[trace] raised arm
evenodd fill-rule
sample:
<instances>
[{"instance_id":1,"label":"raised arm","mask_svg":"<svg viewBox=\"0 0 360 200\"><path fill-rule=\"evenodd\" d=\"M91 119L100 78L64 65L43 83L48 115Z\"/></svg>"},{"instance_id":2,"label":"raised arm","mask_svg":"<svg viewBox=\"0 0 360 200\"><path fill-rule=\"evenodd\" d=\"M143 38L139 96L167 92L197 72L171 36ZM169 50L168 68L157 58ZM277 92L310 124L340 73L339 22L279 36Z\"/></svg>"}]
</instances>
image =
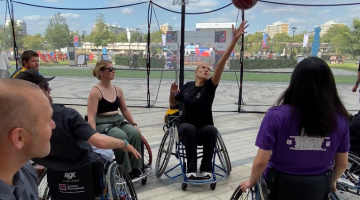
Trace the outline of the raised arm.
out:
<instances>
[{"instance_id":1,"label":"raised arm","mask_svg":"<svg viewBox=\"0 0 360 200\"><path fill-rule=\"evenodd\" d=\"M170 91L169 102L170 106L174 106L178 104L178 102L175 98L175 94L179 93L178 85L177 83L173 83L172 82Z\"/></svg>"},{"instance_id":2,"label":"raised arm","mask_svg":"<svg viewBox=\"0 0 360 200\"><path fill-rule=\"evenodd\" d=\"M92 90L90 92L87 104L87 108L88 122L95 131L96 129L96 124L95 119L97 111L98 105L99 100L101 99L101 95L99 91L95 88L92 88Z\"/></svg>"},{"instance_id":3,"label":"raised arm","mask_svg":"<svg viewBox=\"0 0 360 200\"><path fill-rule=\"evenodd\" d=\"M212 77L212 81L214 85L218 85L220 81L222 73L225 67L226 62L230 56L232 51L241 35L242 35L245 33L245 29L249 26L245 24L247 23L247 21L243 21L237 29L234 28L234 26L232 26L233 39L231 42L223 55L217 65L214 73Z\"/></svg>"}]
</instances>

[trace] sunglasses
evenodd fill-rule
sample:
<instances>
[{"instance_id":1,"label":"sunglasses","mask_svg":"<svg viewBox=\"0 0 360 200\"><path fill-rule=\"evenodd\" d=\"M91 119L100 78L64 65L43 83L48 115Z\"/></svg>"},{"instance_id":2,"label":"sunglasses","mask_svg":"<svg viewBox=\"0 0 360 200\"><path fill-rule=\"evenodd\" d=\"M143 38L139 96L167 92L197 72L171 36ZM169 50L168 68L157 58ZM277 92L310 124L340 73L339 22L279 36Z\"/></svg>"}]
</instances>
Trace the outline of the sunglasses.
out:
<instances>
[{"instance_id":1,"label":"sunglasses","mask_svg":"<svg viewBox=\"0 0 360 200\"><path fill-rule=\"evenodd\" d=\"M40 88L45 88L46 91L49 91L49 83L47 83L45 84L39 85Z\"/></svg>"},{"instance_id":2,"label":"sunglasses","mask_svg":"<svg viewBox=\"0 0 360 200\"><path fill-rule=\"evenodd\" d=\"M108 68L103 68L102 70L106 70L106 69L110 72L113 72L114 71L115 73L116 69L112 67Z\"/></svg>"}]
</instances>

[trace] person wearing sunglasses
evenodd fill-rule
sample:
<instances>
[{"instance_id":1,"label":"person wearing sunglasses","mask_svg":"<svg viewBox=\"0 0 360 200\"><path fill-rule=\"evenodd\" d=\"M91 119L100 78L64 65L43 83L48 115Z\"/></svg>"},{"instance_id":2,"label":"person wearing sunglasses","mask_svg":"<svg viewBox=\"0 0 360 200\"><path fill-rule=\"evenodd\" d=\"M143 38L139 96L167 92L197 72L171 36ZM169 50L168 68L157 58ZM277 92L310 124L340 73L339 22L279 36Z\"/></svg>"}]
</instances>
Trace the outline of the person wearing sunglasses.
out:
<instances>
[{"instance_id":1,"label":"person wearing sunglasses","mask_svg":"<svg viewBox=\"0 0 360 200\"><path fill-rule=\"evenodd\" d=\"M99 60L93 70L93 76L97 78L100 82L91 89L87 104L88 123L99 132L120 139L126 140L140 152L141 150L141 132L127 107L123 91L119 86L115 86L111 82L115 77L115 69L110 61L106 60ZM134 159L136 158L122 151L114 150L116 161L124 167L133 179L141 175L142 161L141 159ZM121 112L119 115L119 108Z\"/></svg>"},{"instance_id":2,"label":"person wearing sunglasses","mask_svg":"<svg viewBox=\"0 0 360 200\"><path fill-rule=\"evenodd\" d=\"M94 169L101 169L104 164L104 161L101 156L94 152L92 145L100 149L120 149L123 151L131 153L135 159L139 159L141 157L140 153L124 140L120 140L112 137L108 137L96 132L84 119L82 115L73 108L66 107L59 105L51 104L53 111L52 119L55 123L56 127L52 132L52 135L50 141L51 147L50 154L43 158L32 159L35 163L56 171L69 171L82 169L83 167L91 164ZM55 77L46 78L41 75L34 69L28 69L18 74L15 78L28 81L38 85L49 100L52 103L52 99L50 93L52 90L48 82L54 79ZM103 170L93 170L93 176L94 180L99 180L103 175ZM94 181L95 194L97 195L101 193L101 189L100 182ZM44 106L39 101L39 110Z\"/></svg>"}]
</instances>

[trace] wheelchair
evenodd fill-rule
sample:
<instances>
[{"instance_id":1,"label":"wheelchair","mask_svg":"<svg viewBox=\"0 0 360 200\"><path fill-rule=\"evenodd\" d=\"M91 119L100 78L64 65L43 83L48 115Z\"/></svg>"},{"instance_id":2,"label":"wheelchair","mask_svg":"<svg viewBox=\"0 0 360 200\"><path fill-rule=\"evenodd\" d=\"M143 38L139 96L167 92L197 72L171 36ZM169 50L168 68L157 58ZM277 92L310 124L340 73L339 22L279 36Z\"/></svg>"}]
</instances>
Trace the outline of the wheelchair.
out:
<instances>
[{"instance_id":1,"label":"wheelchair","mask_svg":"<svg viewBox=\"0 0 360 200\"><path fill-rule=\"evenodd\" d=\"M332 200L345 200L360 199L360 184L359 180L360 174L360 158L356 154L349 152L348 165L347 169L345 171L342 176L338 179L336 187L337 187L337 192L331 192L329 199ZM231 200L241 200L245 199L258 200L269 200L268 193L269 191L263 178L261 177L258 181L255 187L251 190L243 193L239 187L235 190L230 199Z\"/></svg>"},{"instance_id":2,"label":"wheelchair","mask_svg":"<svg viewBox=\"0 0 360 200\"><path fill-rule=\"evenodd\" d=\"M152 170L152 166L151 168L152 162L152 152L150 146L145 138L141 135L142 144L141 147L141 153L143 164L142 162L143 167L142 170L142 174L138 177L134 179L132 179L132 182L136 182L140 180L142 185L146 185L147 181L147 177L151 174ZM110 125L109 127L105 128L104 132L101 134L105 134L109 132L115 126ZM84 118L87 123L88 121L88 117L86 114Z\"/></svg>"},{"instance_id":3,"label":"wheelchair","mask_svg":"<svg viewBox=\"0 0 360 200\"><path fill-rule=\"evenodd\" d=\"M39 176L39 183L38 187L39 197L40 200L45 200L54 199L52 200L63 199L72 200L81 199L85 200L90 199L113 200L137 200L137 195L131 180L128 174L121 166L114 162L106 168L107 173L99 180L93 180L93 176L89 178L88 174L92 174L91 164L88 165L78 170L66 171L55 171L44 168L44 169ZM100 196L96 197L94 193L95 189L92 181L99 181L100 188L96 189L101 191Z\"/></svg>"},{"instance_id":4,"label":"wheelchair","mask_svg":"<svg viewBox=\"0 0 360 200\"><path fill-rule=\"evenodd\" d=\"M185 147L179 139L177 131L177 125L179 124L181 116L181 112L177 109L168 109L164 118L165 122L163 129L165 133L160 146L157 157L156 161L155 168L156 177L160 178L164 174L169 178L178 182L183 183L181 187L183 191L186 191L188 184L210 184L210 188L215 191L216 187L216 183L222 180L230 175L231 169L231 165L229 156L223 140L219 132L214 152L213 159L213 170L211 179L187 179L186 174L186 156ZM171 155L173 155L178 159L179 163L167 169L170 159ZM202 148L198 146L197 158L202 158ZM173 152L174 142L175 144L175 151ZM221 164L217 164L218 161Z\"/></svg>"}]
</instances>

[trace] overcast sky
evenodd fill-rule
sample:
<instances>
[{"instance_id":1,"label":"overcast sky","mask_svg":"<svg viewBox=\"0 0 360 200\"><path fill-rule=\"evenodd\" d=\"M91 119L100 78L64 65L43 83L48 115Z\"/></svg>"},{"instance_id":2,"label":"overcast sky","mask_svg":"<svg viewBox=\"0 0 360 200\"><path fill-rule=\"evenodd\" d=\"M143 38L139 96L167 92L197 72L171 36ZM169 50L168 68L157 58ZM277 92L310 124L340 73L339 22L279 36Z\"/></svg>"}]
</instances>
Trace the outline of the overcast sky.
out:
<instances>
[{"instance_id":1,"label":"overcast sky","mask_svg":"<svg viewBox=\"0 0 360 200\"><path fill-rule=\"evenodd\" d=\"M97 13L104 13L106 23L114 24L123 27L136 28L140 28L143 32L147 32L147 15L148 3L129 7L104 10L83 11L65 10L59 10L39 8L14 3L14 7L15 19L26 21L29 34L43 33L48 23L51 16L59 12L66 18L71 30L86 31L88 35L91 32ZM278 5L259 2L253 9L245 11L245 18L250 22L249 34L264 29L266 25L279 21L290 23L290 27L298 27L295 34L305 30L312 31L316 25L322 24L329 21L334 21L338 23L345 23L350 26L354 17L360 17L360 5L352 6L330 7L311 7L289 6ZM125 5L142 2L142 0L70 0L18 0L16 1L45 6L73 8L93 8ZM186 15L186 30L195 30L195 24L199 22L236 22L238 11L232 4L229 7L210 14L194 15ZM159 30L157 20L160 24L169 23L176 30L180 29L181 18L180 14L172 13L155 6L154 7L157 19L153 13L151 30ZM213 10L229 4L232 0L190 0L190 4L186 8L186 12L201 12ZM271 1L304 4L330 4L349 3L356 2L357 0L273 0ZM171 10L180 11L180 6L172 6L173 0L152 0L156 3ZM5 10L5 1L0 1L0 20L0 24L4 24Z\"/></svg>"}]
</instances>

